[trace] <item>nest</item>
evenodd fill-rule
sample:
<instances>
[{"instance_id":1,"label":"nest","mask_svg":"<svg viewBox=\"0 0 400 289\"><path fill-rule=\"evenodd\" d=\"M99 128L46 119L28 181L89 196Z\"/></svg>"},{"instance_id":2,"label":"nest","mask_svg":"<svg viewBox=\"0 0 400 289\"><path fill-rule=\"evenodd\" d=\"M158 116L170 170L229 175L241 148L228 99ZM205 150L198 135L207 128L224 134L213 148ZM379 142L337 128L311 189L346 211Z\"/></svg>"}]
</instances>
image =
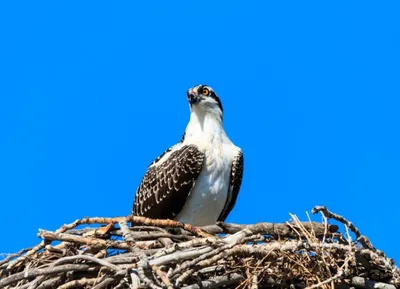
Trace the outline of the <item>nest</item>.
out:
<instances>
[{"instance_id":1,"label":"nest","mask_svg":"<svg viewBox=\"0 0 400 289\"><path fill-rule=\"evenodd\" d=\"M0 261L0 288L61 288L182 288L186 289L215 288L308 288L376 288L391 289L400 288L400 272L392 260L386 257L384 253L374 248L367 238L361 234L354 225L342 217L331 212L324 207L315 207L312 213L322 213L323 223L301 222L295 215L291 215L291 221L279 224L267 223L260 223L252 225L243 225L219 223L211 226L197 227L169 220L156 220L135 216L112 218L84 218L64 226L53 232L40 230L38 236L44 240L35 247L24 249ZM335 219L338 224L344 227L341 234L338 226L328 224L329 219Z\"/></svg>"}]
</instances>

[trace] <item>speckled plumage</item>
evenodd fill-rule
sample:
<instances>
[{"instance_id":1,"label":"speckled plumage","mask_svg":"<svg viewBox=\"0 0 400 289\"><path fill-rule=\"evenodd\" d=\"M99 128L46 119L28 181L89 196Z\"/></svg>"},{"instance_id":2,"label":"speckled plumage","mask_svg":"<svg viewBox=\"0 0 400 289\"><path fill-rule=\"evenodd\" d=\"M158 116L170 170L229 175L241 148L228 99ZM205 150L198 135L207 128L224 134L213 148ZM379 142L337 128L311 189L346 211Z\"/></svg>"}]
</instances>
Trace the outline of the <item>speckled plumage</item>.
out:
<instances>
[{"instance_id":1,"label":"speckled plumage","mask_svg":"<svg viewBox=\"0 0 400 289\"><path fill-rule=\"evenodd\" d=\"M133 208L133 214L153 218L172 219L198 226L212 224L218 221L224 221L234 206L240 189L243 172L243 154L240 148L234 145L225 133L222 123L222 103L211 88L201 85L191 88L188 92L188 99L190 103L191 117L181 141L167 150L150 165L137 190ZM208 95L201 94L207 88Z\"/></svg>"},{"instance_id":2,"label":"speckled plumage","mask_svg":"<svg viewBox=\"0 0 400 289\"><path fill-rule=\"evenodd\" d=\"M137 190L133 211L135 215L146 216L151 216L152 218L169 219L174 218L180 211L187 197L187 192L191 190L193 185L201 170L204 156L194 145L183 145L179 150L175 150L169 157L167 161L162 162L159 166L150 166Z\"/></svg>"}]
</instances>

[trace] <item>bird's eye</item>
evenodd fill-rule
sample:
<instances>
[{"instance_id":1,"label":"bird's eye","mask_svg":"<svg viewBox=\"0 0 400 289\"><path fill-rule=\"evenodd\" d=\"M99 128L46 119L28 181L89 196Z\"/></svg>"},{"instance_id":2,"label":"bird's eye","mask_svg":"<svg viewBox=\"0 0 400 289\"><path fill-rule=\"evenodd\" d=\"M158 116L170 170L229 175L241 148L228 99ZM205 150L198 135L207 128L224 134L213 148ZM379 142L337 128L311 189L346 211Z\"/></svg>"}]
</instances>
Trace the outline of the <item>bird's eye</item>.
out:
<instances>
[{"instance_id":1,"label":"bird's eye","mask_svg":"<svg viewBox=\"0 0 400 289\"><path fill-rule=\"evenodd\" d=\"M208 96L210 92L208 88L203 88L202 93L203 95Z\"/></svg>"}]
</instances>

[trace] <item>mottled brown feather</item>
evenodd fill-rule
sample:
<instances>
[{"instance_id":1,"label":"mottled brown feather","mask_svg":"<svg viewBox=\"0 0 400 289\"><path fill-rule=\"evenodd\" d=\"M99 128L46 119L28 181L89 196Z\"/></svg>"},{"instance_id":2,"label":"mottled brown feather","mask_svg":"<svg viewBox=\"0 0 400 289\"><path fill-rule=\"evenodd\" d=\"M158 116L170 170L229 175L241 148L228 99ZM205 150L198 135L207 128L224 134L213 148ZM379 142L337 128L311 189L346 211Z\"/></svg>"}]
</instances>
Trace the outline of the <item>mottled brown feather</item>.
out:
<instances>
[{"instance_id":1,"label":"mottled brown feather","mask_svg":"<svg viewBox=\"0 0 400 289\"><path fill-rule=\"evenodd\" d=\"M244 158L241 150L238 155L236 155L233 161L231 169L230 185L226 202L224 208L219 216L218 221L225 221L225 220L233 208L236 202L240 189L242 181L244 165Z\"/></svg>"},{"instance_id":2,"label":"mottled brown feather","mask_svg":"<svg viewBox=\"0 0 400 289\"><path fill-rule=\"evenodd\" d=\"M171 153L167 160L158 165L150 166L137 190L133 207L133 215L142 216L153 218L166 219L172 219L180 212L184 205L186 200L194 185L196 180L200 173L203 165L204 154L198 150L195 145L185 145L180 149Z\"/></svg>"}]
</instances>

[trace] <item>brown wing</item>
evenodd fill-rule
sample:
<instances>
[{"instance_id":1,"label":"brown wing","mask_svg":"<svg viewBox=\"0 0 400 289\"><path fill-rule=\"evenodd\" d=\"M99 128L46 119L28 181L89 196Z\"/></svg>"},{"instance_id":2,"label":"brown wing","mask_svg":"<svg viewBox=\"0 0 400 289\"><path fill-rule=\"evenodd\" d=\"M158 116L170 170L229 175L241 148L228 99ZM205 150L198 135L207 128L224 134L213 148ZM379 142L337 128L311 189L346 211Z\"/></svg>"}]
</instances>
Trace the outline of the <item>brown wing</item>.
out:
<instances>
[{"instance_id":1,"label":"brown wing","mask_svg":"<svg viewBox=\"0 0 400 289\"><path fill-rule=\"evenodd\" d=\"M244 159L242 151L238 151L240 152L236 155L232 164L231 170L230 185L227 200L225 204L224 208L219 217L217 221L225 221L225 220L233 208L236 202L238 196L242 181L244 166Z\"/></svg>"},{"instance_id":2,"label":"brown wing","mask_svg":"<svg viewBox=\"0 0 400 289\"><path fill-rule=\"evenodd\" d=\"M200 173L203 165L204 154L198 150L195 145L184 145L182 148L171 153L167 160L158 165L150 166L137 190L133 207L133 214L139 216L144 216L152 218L167 219L172 219L181 211L190 192L194 185L196 180Z\"/></svg>"}]
</instances>

